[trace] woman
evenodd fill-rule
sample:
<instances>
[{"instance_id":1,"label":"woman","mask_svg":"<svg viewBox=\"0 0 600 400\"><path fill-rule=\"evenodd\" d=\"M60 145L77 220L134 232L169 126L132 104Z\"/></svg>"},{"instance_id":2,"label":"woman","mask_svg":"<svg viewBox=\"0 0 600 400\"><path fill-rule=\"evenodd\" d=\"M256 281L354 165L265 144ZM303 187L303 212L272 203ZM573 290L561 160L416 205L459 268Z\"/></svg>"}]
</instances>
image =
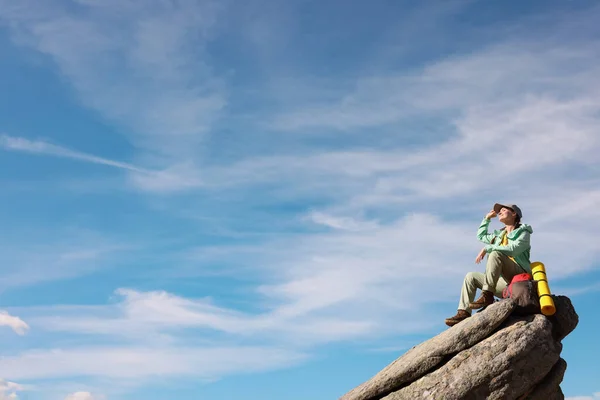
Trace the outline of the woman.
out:
<instances>
[{"instance_id":1,"label":"woman","mask_svg":"<svg viewBox=\"0 0 600 400\"><path fill-rule=\"evenodd\" d=\"M533 231L531 226L521 223L522 215L521 209L516 205L504 205L496 203L493 208L485 217L479 227L477 234L478 240L486 244L477 256L475 262L479 264L487 253L488 257L485 273L477 272L469 272L464 280L457 314L445 320L447 326L452 326L471 316L471 310L484 308L494 302L494 295L502 298L502 291L511 281L514 276L523 273L531 274L530 259L530 236ZM488 229L491 219L497 217L505 226L501 230L496 230L492 233L488 233ZM474 301L477 288L482 290L480 297Z\"/></svg>"}]
</instances>

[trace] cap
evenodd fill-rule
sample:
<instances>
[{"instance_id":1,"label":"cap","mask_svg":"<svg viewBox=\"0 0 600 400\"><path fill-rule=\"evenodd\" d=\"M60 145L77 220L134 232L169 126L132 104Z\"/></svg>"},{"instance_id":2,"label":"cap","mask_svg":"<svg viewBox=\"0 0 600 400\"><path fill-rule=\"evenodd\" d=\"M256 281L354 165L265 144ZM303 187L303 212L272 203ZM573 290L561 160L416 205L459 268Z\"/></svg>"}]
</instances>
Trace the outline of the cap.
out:
<instances>
[{"instance_id":1,"label":"cap","mask_svg":"<svg viewBox=\"0 0 600 400\"><path fill-rule=\"evenodd\" d=\"M502 207L508 208L514 211L519 217L520 218L522 218L522 212L520 208L517 205L513 204L505 205L497 203L496 203L493 208L493 210L497 213L499 213Z\"/></svg>"}]
</instances>

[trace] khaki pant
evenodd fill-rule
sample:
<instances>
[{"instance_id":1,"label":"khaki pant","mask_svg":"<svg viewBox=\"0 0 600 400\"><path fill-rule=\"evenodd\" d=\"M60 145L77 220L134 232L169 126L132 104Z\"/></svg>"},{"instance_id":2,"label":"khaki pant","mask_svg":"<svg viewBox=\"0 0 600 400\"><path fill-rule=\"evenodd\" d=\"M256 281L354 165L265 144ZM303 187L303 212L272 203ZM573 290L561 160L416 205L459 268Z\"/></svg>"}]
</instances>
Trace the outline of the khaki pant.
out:
<instances>
[{"instance_id":1,"label":"khaki pant","mask_svg":"<svg viewBox=\"0 0 600 400\"><path fill-rule=\"evenodd\" d=\"M502 297L502 292L515 275L525 272L519 265L504 254L497 251L492 251L488 256L485 273L477 272L470 272L465 276L458 308L460 310L464 310L471 312L469 304L474 301L477 289L487 290L495 294L496 297Z\"/></svg>"}]
</instances>

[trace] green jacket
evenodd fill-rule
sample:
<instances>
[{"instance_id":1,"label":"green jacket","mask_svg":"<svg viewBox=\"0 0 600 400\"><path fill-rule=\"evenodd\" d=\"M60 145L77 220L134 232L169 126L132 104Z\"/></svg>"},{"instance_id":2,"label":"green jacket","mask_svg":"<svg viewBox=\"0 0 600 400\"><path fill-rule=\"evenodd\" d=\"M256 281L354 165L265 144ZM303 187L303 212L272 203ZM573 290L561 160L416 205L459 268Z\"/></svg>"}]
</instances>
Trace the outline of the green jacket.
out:
<instances>
[{"instance_id":1,"label":"green jacket","mask_svg":"<svg viewBox=\"0 0 600 400\"><path fill-rule=\"evenodd\" d=\"M478 240L486 244L485 250L488 254L495 250L512 257L526 272L531 274L530 252L531 248L530 241L530 236L533 232L532 227L526 224L520 224L518 227L508 234L508 245L504 246L500 245L504 232L504 228L496 230L492 233L488 233L488 227L490 223L489 219L484 218L479 227L477 233Z\"/></svg>"}]
</instances>

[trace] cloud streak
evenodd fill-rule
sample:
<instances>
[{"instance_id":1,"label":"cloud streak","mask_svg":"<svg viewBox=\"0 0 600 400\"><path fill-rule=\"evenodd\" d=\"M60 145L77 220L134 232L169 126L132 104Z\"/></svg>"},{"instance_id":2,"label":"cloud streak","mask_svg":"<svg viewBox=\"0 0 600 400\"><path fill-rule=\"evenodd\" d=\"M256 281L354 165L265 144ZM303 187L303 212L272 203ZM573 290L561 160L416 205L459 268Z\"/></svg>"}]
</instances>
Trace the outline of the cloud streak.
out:
<instances>
[{"instance_id":1,"label":"cloud streak","mask_svg":"<svg viewBox=\"0 0 600 400\"><path fill-rule=\"evenodd\" d=\"M150 170L131 164L100 157L43 141L33 141L25 138L10 136L5 134L0 136L0 148L9 151L22 152L31 154L52 156L122 169L130 173L128 177L130 181L134 183L136 187L149 192L175 192L187 189L200 187L203 183L194 168L189 168L185 165L173 165L163 170Z\"/></svg>"},{"instance_id":2,"label":"cloud streak","mask_svg":"<svg viewBox=\"0 0 600 400\"><path fill-rule=\"evenodd\" d=\"M150 174L153 172L138 167L134 165L92 155L82 152L71 150L67 148L39 140L35 141L20 137L15 137L4 134L0 136L0 148L10 151L30 153L31 154L46 155L82 161L100 165L104 165L144 174Z\"/></svg>"}]
</instances>

